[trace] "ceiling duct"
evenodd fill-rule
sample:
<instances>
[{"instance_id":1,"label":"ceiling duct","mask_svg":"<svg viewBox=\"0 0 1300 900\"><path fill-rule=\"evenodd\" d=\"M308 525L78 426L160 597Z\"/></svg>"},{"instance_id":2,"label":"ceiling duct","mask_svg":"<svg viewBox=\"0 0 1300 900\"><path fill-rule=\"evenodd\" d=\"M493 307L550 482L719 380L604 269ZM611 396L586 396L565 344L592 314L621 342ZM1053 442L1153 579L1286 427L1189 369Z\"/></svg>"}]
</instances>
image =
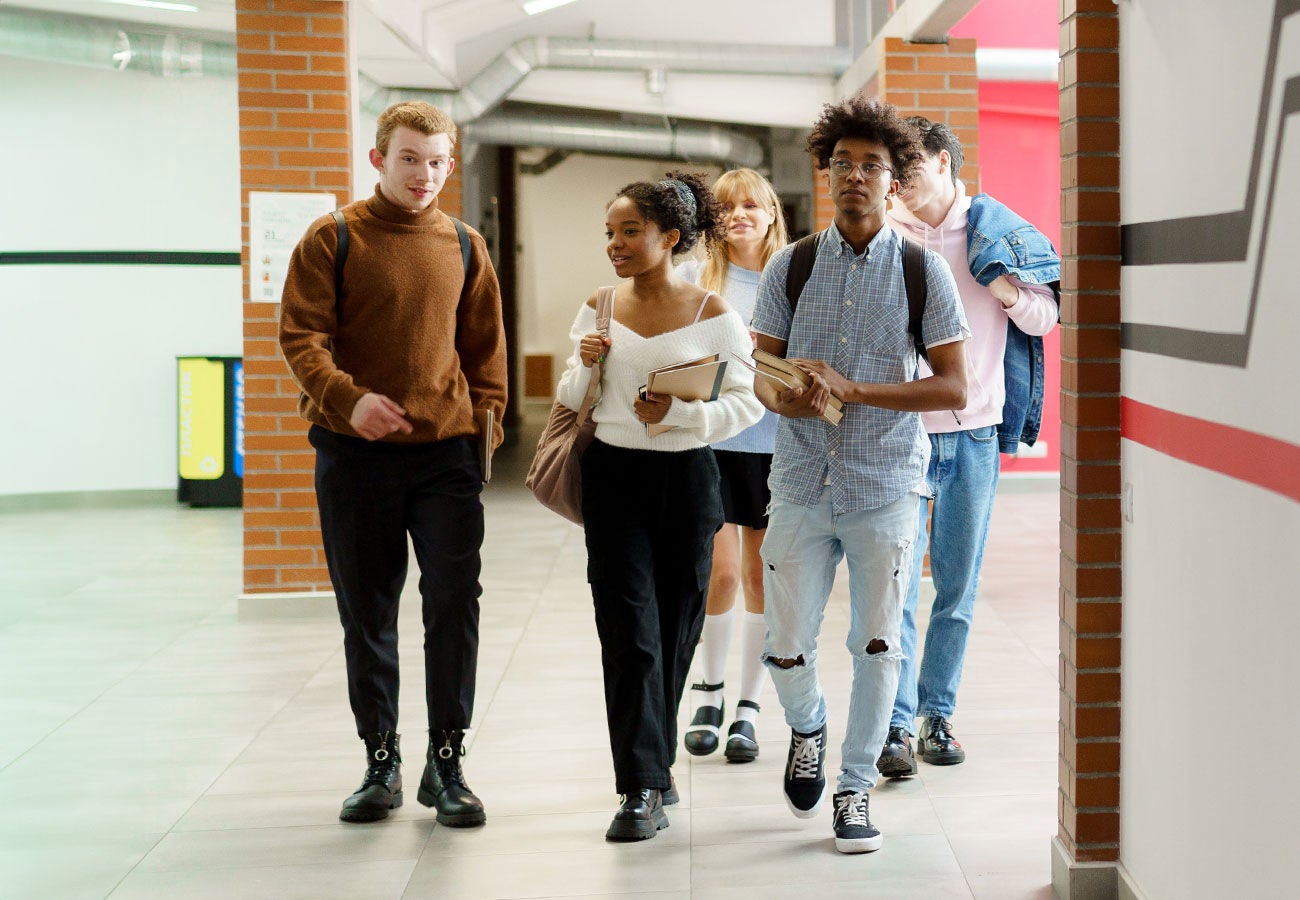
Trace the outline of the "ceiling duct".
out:
<instances>
[{"instance_id":1,"label":"ceiling duct","mask_svg":"<svg viewBox=\"0 0 1300 900\"><path fill-rule=\"evenodd\" d=\"M657 157L731 166L760 167L765 157L764 146L752 137L718 127L683 125L668 127L627 123L604 123L576 117L534 116L511 113L493 115L473 122L465 127L465 138L475 142L507 145L546 147L602 154L639 157Z\"/></svg>"},{"instance_id":2,"label":"ceiling duct","mask_svg":"<svg viewBox=\"0 0 1300 900\"><path fill-rule=\"evenodd\" d=\"M45 14L0 8L0 55L50 62L120 70L140 71L167 77L208 75L233 77L237 71L235 47L231 44L205 40L194 35L175 31L155 33L130 30L125 26L99 19Z\"/></svg>"},{"instance_id":3,"label":"ceiling duct","mask_svg":"<svg viewBox=\"0 0 1300 900\"><path fill-rule=\"evenodd\" d=\"M515 42L456 92L434 92L442 98L438 104L457 122L471 122L493 111L535 69L554 69L624 71L695 72L731 74L818 76L836 79L852 62L847 48L798 45L751 45L719 43L654 42L627 40L597 40L536 36Z\"/></svg>"},{"instance_id":4,"label":"ceiling duct","mask_svg":"<svg viewBox=\"0 0 1300 900\"><path fill-rule=\"evenodd\" d=\"M515 146L533 146L626 156L655 157L756 167L763 165L766 156L763 144L748 135L720 127L697 125L645 125L620 122L603 122L586 118L554 115L496 114L466 121L451 114L467 141ZM446 111L457 108L455 93L417 89L384 88L363 75L359 75L359 85L365 94L361 104L362 111L376 117L392 104L408 100L424 100Z\"/></svg>"}]
</instances>

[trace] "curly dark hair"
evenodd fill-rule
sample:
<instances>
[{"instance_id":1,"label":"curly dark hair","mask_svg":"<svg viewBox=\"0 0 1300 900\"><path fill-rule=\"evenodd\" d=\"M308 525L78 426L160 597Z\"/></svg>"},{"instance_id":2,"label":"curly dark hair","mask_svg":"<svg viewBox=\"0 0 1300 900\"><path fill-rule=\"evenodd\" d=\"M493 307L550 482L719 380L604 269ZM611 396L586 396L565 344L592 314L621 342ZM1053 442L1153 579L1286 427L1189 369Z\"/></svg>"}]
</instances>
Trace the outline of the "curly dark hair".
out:
<instances>
[{"instance_id":1,"label":"curly dark hair","mask_svg":"<svg viewBox=\"0 0 1300 900\"><path fill-rule=\"evenodd\" d=\"M670 170L663 181L655 182L642 181L629 184L619 190L614 199L625 197L630 198L646 221L654 222L662 231L678 229L680 237L672 252L674 256L691 251L702 237L710 245L723 238L723 218L720 204L707 185L702 174ZM694 211L682 198L673 182L680 182L693 197Z\"/></svg>"},{"instance_id":2,"label":"curly dark hair","mask_svg":"<svg viewBox=\"0 0 1300 900\"><path fill-rule=\"evenodd\" d=\"M923 150L916 129L899 116L894 106L875 99L853 97L836 104L826 104L807 141L807 150L820 169L826 169L837 142L844 138L862 138L882 144L889 152L895 177L906 185L915 169L923 160Z\"/></svg>"}]
</instances>

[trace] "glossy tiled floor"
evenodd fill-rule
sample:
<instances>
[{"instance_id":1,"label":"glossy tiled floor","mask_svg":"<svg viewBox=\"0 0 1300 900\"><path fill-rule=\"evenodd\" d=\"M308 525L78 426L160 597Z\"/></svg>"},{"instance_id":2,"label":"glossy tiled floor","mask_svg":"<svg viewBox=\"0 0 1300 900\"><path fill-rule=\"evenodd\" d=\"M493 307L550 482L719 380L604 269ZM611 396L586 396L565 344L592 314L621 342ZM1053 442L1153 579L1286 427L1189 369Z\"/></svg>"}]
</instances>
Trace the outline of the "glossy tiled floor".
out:
<instances>
[{"instance_id":1,"label":"glossy tiled floor","mask_svg":"<svg viewBox=\"0 0 1300 900\"><path fill-rule=\"evenodd\" d=\"M279 900L553 897L729 898L788 897L1050 898L1049 841L1055 830L1057 498L1054 489L1005 490L997 504L981 602L955 726L969 751L968 763L878 786L871 811L886 840L878 853L849 857L834 852L827 814L809 822L790 817L779 793L787 732L771 690L761 717L762 757L744 767L682 754L675 771L683 797L658 839L635 845L609 845L601 835L615 806L581 533L538 507L519 486L518 462L505 455L489 493L478 703L466 773L490 812L487 826L468 832L442 828L413 797L385 823L347 827L336 820L339 803L358 784L364 763L347 708L339 627L330 613L304 618L240 616L240 513L156 506L0 513L0 895L8 900L263 898ZM827 616L822 661L832 713L832 771L848 682L845 594L839 587ZM401 705L412 789L423 754L421 693L410 689ZM420 685L417 605L403 612L405 683Z\"/></svg>"}]
</instances>

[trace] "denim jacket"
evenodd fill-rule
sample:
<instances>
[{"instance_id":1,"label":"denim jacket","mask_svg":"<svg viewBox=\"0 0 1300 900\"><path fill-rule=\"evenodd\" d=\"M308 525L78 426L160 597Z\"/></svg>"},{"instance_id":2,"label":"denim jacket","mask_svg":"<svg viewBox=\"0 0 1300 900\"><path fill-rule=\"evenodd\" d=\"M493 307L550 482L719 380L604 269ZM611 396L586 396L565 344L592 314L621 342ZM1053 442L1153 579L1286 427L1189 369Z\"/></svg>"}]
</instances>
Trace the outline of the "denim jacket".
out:
<instances>
[{"instance_id":1,"label":"denim jacket","mask_svg":"<svg viewBox=\"0 0 1300 900\"><path fill-rule=\"evenodd\" d=\"M1029 284L1045 284L1051 287L1059 303L1060 257L1050 241L1030 223L988 194L981 193L972 198L967 221L967 253L969 269L979 284L987 286L1000 275L1009 274ZM999 448L1002 453L1014 453L1021 442L1031 445L1036 441L1041 424L1044 389L1044 354L1042 338L1025 334L1009 320L1004 364L1006 396L1002 423L998 427Z\"/></svg>"}]
</instances>

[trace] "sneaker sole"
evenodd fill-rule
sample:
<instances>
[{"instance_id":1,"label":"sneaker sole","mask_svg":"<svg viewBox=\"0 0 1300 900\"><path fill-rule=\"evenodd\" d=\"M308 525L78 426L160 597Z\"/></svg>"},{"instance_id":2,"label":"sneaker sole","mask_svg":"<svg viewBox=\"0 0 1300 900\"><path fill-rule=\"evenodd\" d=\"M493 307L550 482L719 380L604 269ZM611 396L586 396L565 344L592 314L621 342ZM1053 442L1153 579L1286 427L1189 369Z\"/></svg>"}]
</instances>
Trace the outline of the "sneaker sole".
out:
<instances>
[{"instance_id":1,"label":"sneaker sole","mask_svg":"<svg viewBox=\"0 0 1300 900\"><path fill-rule=\"evenodd\" d=\"M792 802L788 795L783 794L788 808L793 815L802 819L807 819L816 817L821 809L825 796L825 791L823 786L823 791L815 804L812 808L805 810L798 807Z\"/></svg>"},{"instance_id":2,"label":"sneaker sole","mask_svg":"<svg viewBox=\"0 0 1300 900\"><path fill-rule=\"evenodd\" d=\"M837 851L848 854L871 852L879 850L883 843L883 835L876 835L875 837L858 839L835 838L835 846Z\"/></svg>"}]
</instances>

